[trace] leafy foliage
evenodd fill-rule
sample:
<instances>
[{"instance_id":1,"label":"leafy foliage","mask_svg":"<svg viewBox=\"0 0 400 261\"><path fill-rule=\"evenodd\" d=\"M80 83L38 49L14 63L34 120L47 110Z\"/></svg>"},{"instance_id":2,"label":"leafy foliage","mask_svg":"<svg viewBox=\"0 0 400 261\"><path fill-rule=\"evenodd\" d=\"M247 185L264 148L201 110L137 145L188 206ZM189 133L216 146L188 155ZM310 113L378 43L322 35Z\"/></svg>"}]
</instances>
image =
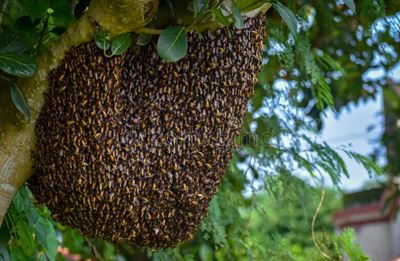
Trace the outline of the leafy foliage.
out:
<instances>
[{"instance_id":1,"label":"leafy foliage","mask_svg":"<svg viewBox=\"0 0 400 261\"><path fill-rule=\"evenodd\" d=\"M5 35L0 41L0 69L5 73L10 75L8 76L4 76L0 74L0 76L10 84L10 91L12 100L15 106L18 110L24 114L25 118L29 120L30 116L30 113L27 105L24 96L15 83L13 79L9 78L10 76L25 77L30 77L35 73L36 69L36 65L35 61L32 56L23 53L27 50L26 45L22 42L18 41L17 37L10 35Z\"/></svg>"},{"instance_id":2,"label":"leafy foliage","mask_svg":"<svg viewBox=\"0 0 400 261\"><path fill-rule=\"evenodd\" d=\"M14 104L19 111L23 113L27 120L31 119L30 118L30 114L29 109L26 103L26 100L24 96L19 89L15 84L12 84L10 89L11 91L11 97Z\"/></svg>"},{"instance_id":3,"label":"leafy foliage","mask_svg":"<svg viewBox=\"0 0 400 261\"><path fill-rule=\"evenodd\" d=\"M125 33L117 36L112 40L111 45L111 54L112 56L116 55L120 55L126 51L130 46L132 42L132 39L130 34L129 33Z\"/></svg>"},{"instance_id":4,"label":"leafy foliage","mask_svg":"<svg viewBox=\"0 0 400 261\"><path fill-rule=\"evenodd\" d=\"M7 52L3 53L0 53L0 69L9 74L14 75L20 77L29 77L33 75L35 73L36 65L34 61L30 56L22 54L16 53Z\"/></svg>"},{"instance_id":5,"label":"leafy foliage","mask_svg":"<svg viewBox=\"0 0 400 261\"><path fill-rule=\"evenodd\" d=\"M291 10L280 3L278 2L274 3L273 2L273 7L276 9L283 19L288 26L290 30L293 34L296 34L297 32L297 21L295 16Z\"/></svg>"},{"instance_id":6,"label":"leafy foliage","mask_svg":"<svg viewBox=\"0 0 400 261\"><path fill-rule=\"evenodd\" d=\"M345 252L350 260L355 260L366 261L370 260L362 251L360 247L358 245L354 244L355 240L355 238L354 231L350 229L345 229L340 238L343 247Z\"/></svg>"},{"instance_id":7,"label":"leafy foliage","mask_svg":"<svg viewBox=\"0 0 400 261\"><path fill-rule=\"evenodd\" d=\"M167 25L165 29L151 28L153 27L145 28L142 31L159 34L157 50L161 58L167 62L175 62L185 57L187 50L187 40L186 33L189 31L196 31L200 33L205 29L209 29L222 26L227 27L232 24L239 29L244 29L244 18L242 15L242 11L250 12L270 4L264 0L254 1L244 4L238 4L236 0L224 1L217 1L195 0L189 2L182 0L181 4L186 5L187 9L181 9L180 7L175 10L173 5L168 1L166 1L172 18L176 20L176 25ZM295 34L297 30L297 21L293 12L288 8L279 2L273 2L273 6L277 10L292 32ZM110 48L111 40L105 31L100 31L95 38L98 47L106 52ZM159 14L150 25L155 24L159 26L164 22L158 20L165 20L165 15ZM132 41L126 41L122 52L112 52L111 56L121 54L130 47ZM138 34L138 45L143 47L143 34ZM124 34L125 39L127 40L127 34ZM214 26L205 24L215 24ZM119 39L120 35L115 38ZM165 13L164 10L160 11Z\"/></svg>"},{"instance_id":8,"label":"leafy foliage","mask_svg":"<svg viewBox=\"0 0 400 261\"><path fill-rule=\"evenodd\" d=\"M103 50L106 51L111 47L111 40L108 35L107 32L103 31L100 32L96 34L94 39L97 46L98 47Z\"/></svg>"},{"instance_id":9,"label":"leafy foliage","mask_svg":"<svg viewBox=\"0 0 400 261\"><path fill-rule=\"evenodd\" d=\"M234 1L231 2L232 8L232 12L234 19L234 23L235 27L239 29L243 29L244 27L243 17L242 16L236 2Z\"/></svg>"},{"instance_id":10,"label":"leafy foliage","mask_svg":"<svg viewBox=\"0 0 400 261\"><path fill-rule=\"evenodd\" d=\"M161 58L168 62L175 62L179 60L185 56L187 51L187 38L185 32L185 28L181 26L170 26L161 33L157 43L157 51Z\"/></svg>"},{"instance_id":11,"label":"leafy foliage","mask_svg":"<svg viewBox=\"0 0 400 261\"><path fill-rule=\"evenodd\" d=\"M207 23L206 29L214 28L209 24L215 24L214 27L227 27L232 24L239 29L244 29L244 20L243 13L254 11L266 6L270 6L269 1L262 0L248 1L248 2L232 0L228 1L217 1L195 0L188 3L187 11L179 9L179 15L183 17L192 17L188 19L180 19L176 17L175 10L171 10L172 17L176 18L178 26L169 26L161 32L158 42L157 50L161 58L168 62L175 62L183 58L186 54L187 49L186 44L186 38L185 33L190 30L201 32L204 28L201 26ZM295 16L291 10L279 2L276 1L272 3L275 8L289 27L291 31L295 34L297 30L297 21Z\"/></svg>"},{"instance_id":12,"label":"leafy foliage","mask_svg":"<svg viewBox=\"0 0 400 261\"><path fill-rule=\"evenodd\" d=\"M7 214L5 222L3 224L2 231L6 230L4 226L8 227L8 232L3 240L8 244L11 260L36 260L48 258L51 260L55 260L56 250L58 243L54 227L50 218L50 214L48 210L44 208L36 208L32 202L32 196L29 190L24 186L23 186L13 200L12 204Z\"/></svg>"},{"instance_id":13,"label":"leafy foliage","mask_svg":"<svg viewBox=\"0 0 400 261\"><path fill-rule=\"evenodd\" d=\"M115 36L112 40L106 31L100 31L95 35L95 39L94 39L97 46L98 47L104 51L104 55L108 57L111 57L116 55L120 55L127 51L131 45L132 43L132 38L130 33L125 33Z\"/></svg>"},{"instance_id":14,"label":"leafy foliage","mask_svg":"<svg viewBox=\"0 0 400 261\"><path fill-rule=\"evenodd\" d=\"M1 2L2 12L0 22L1 26L0 31L0 77L8 82L11 89L12 100L18 110L24 114L25 118L29 119L30 113L22 92L18 87L17 80L12 76L21 77L31 77L36 71L36 63L34 56L40 52L48 44L54 41L65 29L68 24L74 20L70 7L69 1L64 0L58 1L52 1L44 0L34 1L26 0L12 1L10 4L8 0Z\"/></svg>"},{"instance_id":15,"label":"leafy foliage","mask_svg":"<svg viewBox=\"0 0 400 261\"><path fill-rule=\"evenodd\" d=\"M328 175L336 186L340 187L340 176L350 176L342 158L346 155L360 163L372 174L381 170L371 159L344 148L331 148L317 136L322 124L321 117L325 110L334 108L338 110L350 102L373 97L381 83L373 80L365 80L361 75L373 66L393 67L397 60L393 52L398 44L398 17L383 17L384 4L380 1L367 0L362 2L344 1L345 6L336 1L272 1L244 0L232 1L232 9L221 1L202 0L186 1L166 1L160 1L159 21L151 21L147 32L137 35L125 34L110 38L106 32L100 30L94 40L107 56L123 54L133 42L144 46L151 37L148 33L159 32L158 52L167 62L175 62L186 55L186 31L202 31L202 25L231 26L242 27L243 13L271 5L275 8L268 10L268 36L265 42L265 56L255 95L250 104L241 134L237 141L239 145L227 170L221 190L211 204L209 214L193 240L174 249L146 253L131 246L84 238L77 232L54 223L44 206L34 206L28 188L22 187L15 198L1 229L0 258L15 260L64 260L63 256L55 253L57 245L83 257L110 260L149 256L155 260L324 260L321 251L339 260L343 248L352 260L368 260L354 242L354 233L347 231L337 238L329 221L330 213L339 207L336 190L328 190L326 200L317 218L315 233L320 244L318 249L312 239L311 222L318 204L323 183L321 176ZM0 54L17 56L17 61L23 59L23 67L18 67L11 61L3 59L0 75L11 86L14 104L26 115L30 114L21 90L17 89L18 77L31 75L35 71L34 58L61 34L70 23L83 14L90 1L82 0L71 8L70 1L20 0L11 2L6 7L0 29ZM398 100L391 100L391 109L397 112L400 108ZM375 53L386 60L374 64ZM306 173L308 178L306 182L297 177ZM381 26L385 27L386 31L372 29Z\"/></svg>"}]
</instances>

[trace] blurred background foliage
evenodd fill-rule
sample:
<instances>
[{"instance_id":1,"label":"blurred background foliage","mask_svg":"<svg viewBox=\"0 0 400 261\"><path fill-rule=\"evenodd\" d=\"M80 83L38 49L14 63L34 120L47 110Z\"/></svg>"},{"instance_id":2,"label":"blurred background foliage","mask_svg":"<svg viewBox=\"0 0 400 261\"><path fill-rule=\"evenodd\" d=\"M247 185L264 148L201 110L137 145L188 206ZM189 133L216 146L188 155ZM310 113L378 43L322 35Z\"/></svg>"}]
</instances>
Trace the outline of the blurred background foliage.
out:
<instances>
[{"instance_id":1,"label":"blurred background foliage","mask_svg":"<svg viewBox=\"0 0 400 261\"><path fill-rule=\"evenodd\" d=\"M399 174L400 136L396 126L400 111L399 87L390 74L399 63L398 53L400 38L400 3L396 0L321 1L317 0L285 0L280 3L294 12L297 23L297 32L291 32L275 8L266 13L268 23L263 66L254 96L249 105L242 132L237 141L239 145L227 170L221 189L210 205L210 211L194 239L173 249L154 251L123 244L115 244L82 237L78 232L54 222L45 206L36 206L27 186L20 189L2 225L0 235L0 259L9 260L167 260L340 260L344 250L352 260L368 260L354 242L353 231L347 230L340 235L335 235L330 215L341 207L340 176L350 176L342 157L343 153L365 167L371 175L382 172L373 160L343 147L332 148L317 136L323 125L323 115L329 110L340 111L351 103L358 103L375 98L379 90L383 91L385 110L385 131L373 159L385 155L388 159L384 172L389 183ZM11 115L10 118L28 116L24 107L23 89L18 89L18 81L26 70L20 68L10 71L1 65L1 59L10 54L34 67L34 59L63 33L68 25L80 17L91 0L1 0L0 8L0 70L0 115ZM382 77L370 78L365 76L368 71L377 68L383 71ZM331 189L325 187L324 177L329 177L334 185ZM160 6L169 8L182 5L169 5L174 1L164 0ZM298 177L306 173L310 177L306 180Z\"/></svg>"}]
</instances>

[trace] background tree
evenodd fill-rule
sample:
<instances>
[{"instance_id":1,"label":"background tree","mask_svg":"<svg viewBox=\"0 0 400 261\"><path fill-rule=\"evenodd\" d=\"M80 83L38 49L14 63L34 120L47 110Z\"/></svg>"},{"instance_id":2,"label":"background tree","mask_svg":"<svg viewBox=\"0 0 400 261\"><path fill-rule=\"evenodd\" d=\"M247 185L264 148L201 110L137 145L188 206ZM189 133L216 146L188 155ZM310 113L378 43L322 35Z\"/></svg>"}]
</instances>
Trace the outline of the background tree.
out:
<instances>
[{"instance_id":1,"label":"background tree","mask_svg":"<svg viewBox=\"0 0 400 261\"><path fill-rule=\"evenodd\" d=\"M327 192L327 202L317 216L315 210L320 200L320 186L313 188L295 177L300 172L306 172L319 183L321 173L328 173L337 187L341 175L349 175L339 150L364 165L372 174L380 169L366 157L343 148L333 149L316 137L322 123L321 116L327 109L334 108L339 110L351 101L357 101L376 96L377 88L392 89L387 87L389 77L376 81L363 78L364 73L377 63L388 71L396 64L399 32L398 4L394 1L303 1L292 1L236 1L242 13L265 4L275 6L267 10L268 31L266 41L265 60L254 97L249 106L238 148L227 170L221 190L211 203L209 216L203 223L195 239L174 249L147 253L155 260L184 260L269 259L282 260L339 259L342 246L356 261L364 258L357 248L353 248L351 233L347 232L341 237L335 237L327 221L328 208L336 205L335 192ZM107 10L106 1L93 1L85 13L90 1L22 1L2 1L0 59L1 78L0 111L0 164L1 176L6 172L16 174L0 180L2 184L11 184L12 187L2 186L2 194L8 195L26 179L25 171L31 167L30 156L33 129L24 125L23 117L34 119L42 102L32 87L32 82L39 81L55 66L65 52L75 43L95 38L95 30L89 26L89 16L95 17L100 24L110 32L110 37L133 30L134 36L141 39L149 33L159 34L166 25L177 23L188 27L192 24L185 19L188 10L193 13L193 5L187 5L189 1L160 1L160 14L176 13L175 18L160 19L160 25L154 22L142 28L148 14L151 18L152 0L145 6L137 1L123 1L137 8ZM68 247L72 253L109 260L147 256L144 251L125 245L114 245L102 241L82 238L78 233L53 222L47 209L33 204L29 191L23 186L14 199L2 228L2 243L0 250L2 257L17 260L64 258L55 252L57 245ZM192 29L200 31L213 27L213 22L220 25L241 22L237 14L224 12L217 7ZM108 23L111 18L142 17L124 28ZM19 67L5 61L10 55L25 66ZM12 146L15 158L5 157L5 148ZM17 79L34 74L36 68L38 72L34 78L23 83ZM305 230L292 231L297 221ZM395 108L398 100L388 91ZM317 223L313 231L311 224L314 215ZM288 209L279 209L278 205L289 205ZM57 41L66 43L57 47L53 42ZM193 1L194 4L203 4L208 1ZM33 57L39 57L36 64ZM78 19L78 24L70 24ZM40 90L46 89L45 83ZM214 6L211 0L208 6Z\"/></svg>"}]
</instances>

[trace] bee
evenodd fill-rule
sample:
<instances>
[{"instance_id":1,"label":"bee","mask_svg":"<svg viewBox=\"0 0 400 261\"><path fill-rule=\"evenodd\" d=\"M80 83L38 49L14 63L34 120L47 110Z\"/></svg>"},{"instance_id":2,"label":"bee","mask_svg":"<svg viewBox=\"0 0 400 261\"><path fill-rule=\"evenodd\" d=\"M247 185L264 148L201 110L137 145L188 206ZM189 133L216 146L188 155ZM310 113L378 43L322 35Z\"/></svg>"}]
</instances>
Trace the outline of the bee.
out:
<instances>
[{"instance_id":1,"label":"bee","mask_svg":"<svg viewBox=\"0 0 400 261\"><path fill-rule=\"evenodd\" d=\"M185 59L171 64L161 61L157 54L155 41L136 54L128 52L123 56L108 58L92 43L83 44L72 48L56 70L49 74L49 91L45 99L52 102L44 104L37 126L39 168L45 175L39 179L40 186L47 189L36 191L61 222L78 228L86 235L119 241L126 240L143 246L160 247L171 247L184 240L191 238L207 208L207 204L216 192L222 178L222 171L239 130L256 78L255 71L259 69L262 39L261 24L247 24L242 31L231 30L231 37L226 29L220 29L213 33L204 33L202 39L196 34L188 33L188 54Z\"/></svg>"}]
</instances>

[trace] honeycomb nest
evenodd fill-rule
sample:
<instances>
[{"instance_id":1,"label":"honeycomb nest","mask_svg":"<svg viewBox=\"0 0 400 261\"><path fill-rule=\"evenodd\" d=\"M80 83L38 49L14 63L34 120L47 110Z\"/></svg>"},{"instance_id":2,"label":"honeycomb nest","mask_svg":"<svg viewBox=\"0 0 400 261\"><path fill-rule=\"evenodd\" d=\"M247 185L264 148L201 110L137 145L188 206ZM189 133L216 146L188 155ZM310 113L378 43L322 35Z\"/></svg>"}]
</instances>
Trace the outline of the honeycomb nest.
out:
<instances>
[{"instance_id":1,"label":"honeycomb nest","mask_svg":"<svg viewBox=\"0 0 400 261\"><path fill-rule=\"evenodd\" d=\"M131 51L122 56L108 58L92 43L85 43L71 49L60 64L49 76L49 89L36 126L37 140L36 173L29 182L31 189L39 202L46 204L51 211L54 219L65 225L79 229L83 235L119 242L128 242L153 248L171 247L193 237L200 222L207 213L209 203L219 188L226 167L231 158L235 138L239 133L249 98L252 96L257 73L260 67L264 29L264 18L255 18L245 22L245 29L221 29L213 33L188 34L188 55L179 62L170 64L161 60L157 53L155 40L136 53Z\"/></svg>"}]
</instances>

